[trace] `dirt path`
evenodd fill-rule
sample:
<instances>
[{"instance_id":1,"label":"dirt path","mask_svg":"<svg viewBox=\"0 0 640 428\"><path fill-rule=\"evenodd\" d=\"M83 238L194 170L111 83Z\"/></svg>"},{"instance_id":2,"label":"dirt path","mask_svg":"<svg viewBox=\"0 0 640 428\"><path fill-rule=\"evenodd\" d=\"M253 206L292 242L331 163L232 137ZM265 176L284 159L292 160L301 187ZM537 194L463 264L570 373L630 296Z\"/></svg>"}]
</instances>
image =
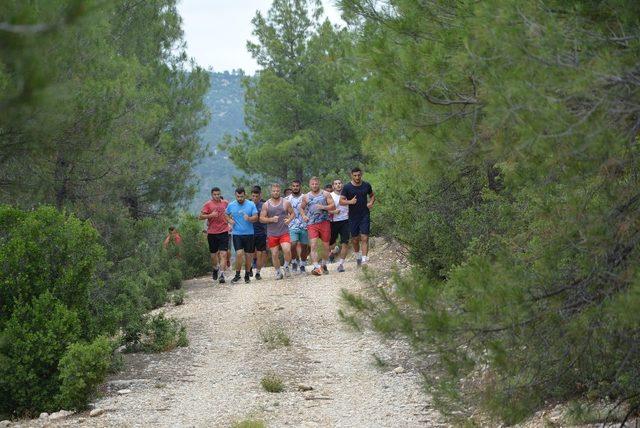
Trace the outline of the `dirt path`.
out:
<instances>
[{"instance_id":1,"label":"dirt path","mask_svg":"<svg viewBox=\"0 0 640 428\"><path fill-rule=\"evenodd\" d=\"M87 412L59 421L61 426L166 426L227 427L247 419L260 419L269 426L320 427L405 427L442 425L439 415L428 406L429 400L421 389L419 374L409 369L404 361L405 350L401 343L382 343L376 335L356 333L338 319L340 288L354 290L362 288L359 269L352 263L346 263L347 272L339 274L331 264L331 274L322 277L298 276L275 282L272 268L263 272L264 280L238 284L212 285L210 277L185 282L187 294L184 305L165 309L168 314L184 321L189 333L190 346L159 355L127 355L125 370L109 380L103 389L104 396L93 404L104 411L104 415L89 417ZM274 326L282 329L291 340L291 345L271 349L261 340L260 330ZM268 393L261 388L260 380L269 371L284 379L285 389L282 393ZM375 364L374 353L391 363L382 369ZM304 392L299 389L300 384L311 386L314 390ZM120 389L130 389L128 394L118 395Z\"/></svg>"}]
</instances>

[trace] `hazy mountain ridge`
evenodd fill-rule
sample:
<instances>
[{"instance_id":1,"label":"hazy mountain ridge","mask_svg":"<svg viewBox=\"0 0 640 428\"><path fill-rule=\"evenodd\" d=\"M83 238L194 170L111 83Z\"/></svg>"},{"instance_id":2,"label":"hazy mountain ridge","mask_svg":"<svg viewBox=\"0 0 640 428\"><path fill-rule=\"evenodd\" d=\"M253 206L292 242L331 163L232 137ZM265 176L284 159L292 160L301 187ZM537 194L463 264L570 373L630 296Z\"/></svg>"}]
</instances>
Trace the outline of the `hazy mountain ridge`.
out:
<instances>
[{"instance_id":1,"label":"hazy mountain ridge","mask_svg":"<svg viewBox=\"0 0 640 428\"><path fill-rule=\"evenodd\" d=\"M233 187L232 180L233 176L241 174L233 164L226 153L218 149L218 144L221 143L225 134L235 135L246 129L244 123L244 90L242 86L242 80L245 76L241 70L228 72L209 72L211 85L205 97L205 102L211 113L211 119L208 125L201 131L201 145L208 148L209 154L193 169L199 181L198 188L190 209L193 212L197 212L209 197L211 188L215 186L220 187L224 196L229 199L233 196Z\"/></svg>"}]
</instances>

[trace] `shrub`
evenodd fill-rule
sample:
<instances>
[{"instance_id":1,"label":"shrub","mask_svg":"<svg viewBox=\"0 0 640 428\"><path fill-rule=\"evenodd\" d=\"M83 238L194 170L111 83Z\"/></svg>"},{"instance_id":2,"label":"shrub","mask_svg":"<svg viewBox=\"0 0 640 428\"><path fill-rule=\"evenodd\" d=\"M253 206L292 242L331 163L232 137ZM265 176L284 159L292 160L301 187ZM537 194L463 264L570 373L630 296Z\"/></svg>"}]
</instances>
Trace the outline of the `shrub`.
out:
<instances>
[{"instance_id":1,"label":"shrub","mask_svg":"<svg viewBox=\"0 0 640 428\"><path fill-rule=\"evenodd\" d=\"M284 389L284 383L280 377L273 373L267 373L261 380L261 385L267 392L276 393L282 392Z\"/></svg>"},{"instance_id":2,"label":"shrub","mask_svg":"<svg viewBox=\"0 0 640 428\"><path fill-rule=\"evenodd\" d=\"M237 422L232 425L232 428L266 428L267 426L264 421L252 419L249 419Z\"/></svg>"},{"instance_id":3,"label":"shrub","mask_svg":"<svg viewBox=\"0 0 640 428\"><path fill-rule=\"evenodd\" d=\"M81 339L81 324L76 313L68 309L48 292L45 292L28 303L15 304L13 312L0 334L0 414L35 414L40 411L53 411L57 404L55 398L59 391L60 385L59 363L69 346Z\"/></svg>"},{"instance_id":4,"label":"shrub","mask_svg":"<svg viewBox=\"0 0 640 428\"><path fill-rule=\"evenodd\" d=\"M95 275L97 266L104 262L105 251L98 241L98 234L91 225L72 216L61 213L50 207L41 207L32 212L25 212L15 208L0 205L0 287L0 325L11 316L17 303L27 303L45 292L49 292L55 299L68 308L76 311L82 322L83 334L87 337L93 331L98 329L91 315L89 295L90 289L98 280Z\"/></svg>"},{"instance_id":5,"label":"shrub","mask_svg":"<svg viewBox=\"0 0 640 428\"><path fill-rule=\"evenodd\" d=\"M143 323L139 325L139 330L127 332L128 337L135 339L127 345L129 351L158 352L164 352L169 351L177 347L184 347L188 346L188 340L185 327L177 320L165 317L164 312L153 316L146 316Z\"/></svg>"},{"instance_id":6,"label":"shrub","mask_svg":"<svg viewBox=\"0 0 640 428\"><path fill-rule=\"evenodd\" d=\"M102 382L110 367L113 347L106 337L99 337L90 343L75 343L69 346L59 363L59 376L61 381L60 390L56 400L60 408L69 409L79 409L86 405L88 397L93 393L98 385Z\"/></svg>"},{"instance_id":7,"label":"shrub","mask_svg":"<svg viewBox=\"0 0 640 428\"><path fill-rule=\"evenodd\" d=\"M178 290L172 294L172 303L176 306L182 305L184 302L185 294L184 290Z\"/></svg>"},{"instance_id":8,"label":"shrub","mask_svg":"<svg viewBox=\"0 0 640 428\"><path fill-rule=\"evenodd\" d=\"M269 349L274 349L278 347L285 346L289 346L291 342L290 339L282 327L278 326L268 326L260 329L259 334L262 342L266 344Z\"/></svg>"}]
</instances>

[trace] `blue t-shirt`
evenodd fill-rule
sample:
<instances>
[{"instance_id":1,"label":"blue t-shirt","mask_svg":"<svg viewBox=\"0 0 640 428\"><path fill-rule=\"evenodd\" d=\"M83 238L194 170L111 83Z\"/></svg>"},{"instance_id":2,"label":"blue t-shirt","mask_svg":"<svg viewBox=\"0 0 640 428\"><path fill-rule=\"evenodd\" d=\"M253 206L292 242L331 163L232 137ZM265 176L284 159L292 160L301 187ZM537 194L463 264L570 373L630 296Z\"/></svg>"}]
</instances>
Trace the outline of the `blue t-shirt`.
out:
<instances>
[{"instance_id":1,"label":"blue t-shirt","mask_svg":"<svg viewBox=\"0 0 640 428\"><path fill-rule=\"evenodd\" d=\"M228 205L225 212L231 216L235 222L235 223L232 227L231 235L254 235L253 223L244 219L244 214L252 216L258 213L257 209L255 205L252 201L246 200L240 205L236 199Z\"/></svg>"},{"instance_id":2,"label":"blue t-shirt","mask_svg":"<svg viewBox=\"0 0 640 428\"><path fill-rule=\"evenodd\" d=\"M266 232L267 224L260 223L260 221L256 221L258 222L253 223L254 233L257 236L266 236ZM260 213L263 205L265 201L259 200L256 206L258 213Z\"/></svg>"}]
</instances>

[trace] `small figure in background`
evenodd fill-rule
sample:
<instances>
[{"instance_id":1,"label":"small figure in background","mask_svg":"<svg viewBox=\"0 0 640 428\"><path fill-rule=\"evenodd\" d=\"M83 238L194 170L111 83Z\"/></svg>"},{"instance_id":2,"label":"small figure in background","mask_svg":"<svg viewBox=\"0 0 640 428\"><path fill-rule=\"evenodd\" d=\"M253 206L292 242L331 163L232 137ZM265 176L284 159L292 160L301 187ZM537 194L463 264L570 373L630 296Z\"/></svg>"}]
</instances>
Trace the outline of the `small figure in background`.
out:
<instances>
[{"instance_id":1,"label":"small figure in background","mask_svg":"<svg viewBox=\"0 0 640 428\"><path fill-rule=\"evenodd\" d=\"M168 249L170 245L180 246L182 243L182 239L176 228L174 226L170 226L168 230L169 232L165 239L163 243L163 247L164 249Z\"/></svg>"}]
</instances>

